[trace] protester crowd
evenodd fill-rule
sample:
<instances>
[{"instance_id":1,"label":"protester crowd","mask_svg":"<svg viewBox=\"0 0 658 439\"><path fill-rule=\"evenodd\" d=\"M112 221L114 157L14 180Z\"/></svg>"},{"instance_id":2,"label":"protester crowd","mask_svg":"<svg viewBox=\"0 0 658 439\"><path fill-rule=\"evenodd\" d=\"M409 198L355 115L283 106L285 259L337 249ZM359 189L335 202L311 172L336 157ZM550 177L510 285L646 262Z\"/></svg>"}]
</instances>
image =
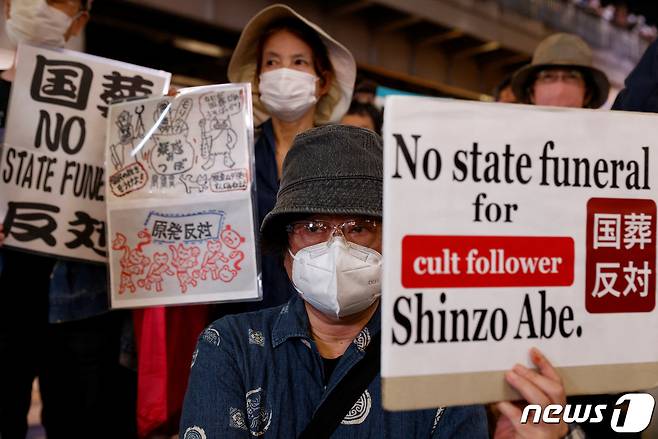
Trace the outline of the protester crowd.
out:
<instances>
[{"instance_id":1,"label":"protester crowd","mask_svg":"<svg viewBox=\"0 0 658 439\"><path fill-rule=\"evenodd\" d=\"M620 28L625 30L638 32L640 36L648 41L653 41L658 35L658 29L654 23L649 23L644 15L632 12L627 4L623 2L614 2L603 5L600 0L571 0L572 3L586 12L595 15L600 18L607 21Z\"/></svg>"},{"instance_id":2,"label":"protester crowd","mask_svg":"<svg viewBox=\"0 0 658 439\"><path fill-rule=\"evenodd\" d=\"M428 437L564 438L602 437L598 431L587 432L561 423L519 424L522 404L566 403L565 390L559 375L539 350L529 352L535 370L518 365L505 378L527 401L501 402L495 405L439 408L404 412L388 412L381 408L379 365L371 359L377 355L380 329L379 303L382 251L382 110L375 105L377 85L366 79L355 86L358 68L350 51L323 29L287 6L275 5L262 10L245 25L228 67L229 80L252 83L256 137L255 158L258 217L262 244L263 301L202 309L205 328L191 357L192 368L176 379L189 382L184 400L181 392L161 426L139 431L135 403L138 385L134 362L144 358L131 350L133 329L144 330L144 314L108 310L106 267L2 248L0 258L0 439L25 438L33 379L38 378L43 404L42 419L48 438L72 437L123 438L179 434L182 439L261 436L272 437ZM495 92L496 101L578 108L600 108L608 99L610 87L606 74L593 65L591 49L579 36L558 33L540 43L531 62L506 79ZM6 31L11 41L59 47L83 29L92 11L91 0L5 0ZM658 111L653 63L657 49L655 42L630 77L613 108L631 111ZM1 114L5 113L14 70L3 71L0 83ZM368 411L347 420L346 413L359 398ZM138 386L142 395L150 393L148 386ZM0 244L8 232L0 227Z\"/></svg>"}]
</instances>

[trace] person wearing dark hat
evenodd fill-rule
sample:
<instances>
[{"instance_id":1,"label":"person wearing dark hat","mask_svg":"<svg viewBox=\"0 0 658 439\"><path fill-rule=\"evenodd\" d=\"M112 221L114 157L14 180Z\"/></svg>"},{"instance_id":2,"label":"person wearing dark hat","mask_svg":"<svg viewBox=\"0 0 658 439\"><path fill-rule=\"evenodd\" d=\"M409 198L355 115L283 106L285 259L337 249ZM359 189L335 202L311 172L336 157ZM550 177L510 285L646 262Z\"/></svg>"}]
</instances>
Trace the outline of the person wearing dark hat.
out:
<instances>
[{"instance_id":1,"label":"person wearing dark hat","mask_svg":"<svg viewBox=\"0 0 658 439\"><path fill-rule=\"evenodd\" d=\"M349 106L356 76L356 64L350 51L318 26L286 5L276 4L261 10L245 26L229 63L228 76L231 82L248 82L252 84L255 124L257 128L257 140L255 144L256 182L259 220L261 221L274 205L281 175L281 167L295 135L315 126L339 121ZM287 277L280 267L280 261L273 257L263 256L261 265L262 271L263 301L221 307L222 312L246 311L279 305L288 301Z\"/></svg>"},{"instance_id":2,"label":"person wearing dark hat","mask_svg":"<svg viewBox=\"0 0 658 439\"><path fill-rule=\"evenodd\" d=\"M512 78L512 90L520 102L529 104L581 108L599 108L607 101L610 85L607 76L600 70L593 66L591 49L584 40L574 34L557 33L543 40L534 51L532 62L518 70Z\"/></svg>"},{"instance_id":3,"label":"person wearing dark hat","mask_svg":"<svg viewBox=\"0 0 658 439\"><path fill-rule=\"evenodd\" d=\"M382 407L378 357L380 330L379 298L382 261L382 139L370 130L344 125L332 125L313 129L298 135L284 163L281 184L275 207L264 219L261 228L265 247L284 255L284 268L291 280L292 297L284 306L218 319L201 334L193 358L180 429L180 439L260 436L290 438L298 437L483 438L488 437L485 413L482 405L388 413ZM509 382L533 403L564 402L564 389L552 366L538 351L530 355L540 371L534 372L521 366L508 375ZM506 401L500 405L501 417L499 437L559 438L567 432L566 424L519 424L521 410ZM334 160L341 156L349 156L351 160Z\"/></svg>"}]
</instances>

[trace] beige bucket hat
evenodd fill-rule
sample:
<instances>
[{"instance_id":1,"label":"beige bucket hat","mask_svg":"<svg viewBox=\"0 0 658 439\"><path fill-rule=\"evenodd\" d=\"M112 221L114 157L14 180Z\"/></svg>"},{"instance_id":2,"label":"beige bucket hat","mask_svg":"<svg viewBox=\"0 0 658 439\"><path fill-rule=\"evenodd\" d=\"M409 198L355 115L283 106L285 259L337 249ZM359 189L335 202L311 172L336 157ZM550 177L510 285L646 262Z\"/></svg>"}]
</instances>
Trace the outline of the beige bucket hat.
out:
<instances>
[{"instance_id":1,"label":"beige bucket hat","mask_svg":"<svg viewBox=\"0 0 658 439\"><path fill-rule=\"evenodd\" d=\"M550 36L542 41L534 51L532 62L516 71L512 79L511 85L514 93L521 102L529 102L529 86L535 75L541 70L552 67L576 68L588 73L592 81L591 88L591 97L588 103L589 108L599 108L607 101L610 85L607 75L593 66L591 49L586 42L576 35L564 33L558 33Z\"/></svg>"},{"instance_id":2,"label":"beige bucket hat","mask_svg":"<svg viewBox=\"0 0 658 439\"><path fill-rule=\"evenodd\" d=\"M356 75L356 63L350 51L314 23L308 20L286 5L276 4L263 9L253 17L244 28L233 54L228 67L228 77L231 82L250 82L252 86L255 124L257 125L265 121L269 115L260 101L257 84L258 80L256 73L258 43L261 36L272 23L284 18L295 18L307 25L317 33L327 48L329 58L334 71L334 76L328 93L319 100L316 109L315 123L319 125L338 121L347 110L351 101Z\"/></svg>"}]
</instances>

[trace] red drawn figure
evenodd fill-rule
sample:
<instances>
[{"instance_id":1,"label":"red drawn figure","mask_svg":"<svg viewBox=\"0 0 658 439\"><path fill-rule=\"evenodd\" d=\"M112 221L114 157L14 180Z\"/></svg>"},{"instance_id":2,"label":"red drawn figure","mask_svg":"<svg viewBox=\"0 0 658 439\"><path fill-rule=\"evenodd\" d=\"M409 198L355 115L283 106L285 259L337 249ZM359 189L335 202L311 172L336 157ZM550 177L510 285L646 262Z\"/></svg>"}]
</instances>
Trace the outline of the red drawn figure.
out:
<instances>
[{"instance_id":1,"label":"red drawn figure","mask_svg":"<svg viewBox=\"0 0 658 439\"><path fill-rule=\"evenodd\" d=\"M173 275L176 274L169 268L169 254L156 252L153 256L153 261L145 278L138 281L138 285L146 290L151 291L151 288L154 284L156 292L162 292L163 274Z\"/></svg>"},{"instance_id":2,"label":"red drawn figure","mask_svg":"<svg viewBox=\"0 0 658 439\"><path fill-rule=\"evenodd\" d=\"M244 258L244 252L238 249L246 239L239 234L239 233L232 229L230 225L227 225L220 235L224 244L229 248L234 250L229 255L230 264L226 267L228 271L235 272L234 278L241 269L240 264ZM227 271L224 271L224 275L222 279L223 280L228 277Z\"/></svg>"},{"instance_id":3,"label":"red drawn figure","mask_svg":"<svg viewBox=\"0 0 658 439\"><path fill-rule=\"evenodd\" d=\"M233 269L237 271L241 270L240 264L243 260L244 258L244 254L241 250L237 250L230 253L229 258L232 263Z\"/></svg>"},{"instance_id":4,"label":"red drawn figure","mask_svg":"<svg viewBox=\"0 0 658 439\"><path fill-rule=\"evenodd\" d=\"M123 294L127 290L134 294L136 290L132 277L143 274L145 269L150 265L150 259L143 254L142 248L150 243L152 239L148 230L144 229L137 234L140 240L134 250L129 247L125 235L116 232L115 238L112 243L113 250L118 251L124 251L120 260L121 274L119 290L119 294Z\"/></svg>"},{"instance_id":5,"label":"red drawn figure","mask_svg":"<svg viewBox=\"0 0 658 439\"><path fill-rule=\"evenodd\" d=\"M235 250L243 243L245 242L245 238L240 235L239 233L232 229L231 225L227 225L221 233L221 238L224 244L230 248Z\"/></svg>"},{"instance_id":6,"label":"red drawn figure","mask_svg":"<svg viewBox=\"0 0 658 439\"><path fill-rule=\"evenodd\" d=\"M207 250L205 254L201 265L200 276L202 280L206 280L209 272L210 272L212 280L217 280L219 277L221 263L226 263L230 260L226 258L221 250L222 248L221 240L207 241Z\"/></svg>"},{"instance_id":7,"label":"red drawn figure","mask_svg":"<svg viewBox=\"0 0 658 439\"><path fill-rule=\"evenodd\" d=\"M224 265L219 273L219 278L224 282L229 282L233 280L237 275L237 271L235 270L230 269L228 265Z\"/></svg>"},{"instance_id":8,"label":"red drawn figure","mask_svg":"<svg viewBox=\"0 0 658 439\"><path fill-rule=\"evenodd\" d=\"M194 287L197 285L198 271L192 272L191 275L189 270L194 268L198 263L198 256L200 252L199 248L195 246L190 247L186 247L181 244L177 245L179 246L171 245L169 247L172 253L172 264L176 269L176 274L183 294L187 292L187 285L190 284Z\"/></svg>"}]
</instances>

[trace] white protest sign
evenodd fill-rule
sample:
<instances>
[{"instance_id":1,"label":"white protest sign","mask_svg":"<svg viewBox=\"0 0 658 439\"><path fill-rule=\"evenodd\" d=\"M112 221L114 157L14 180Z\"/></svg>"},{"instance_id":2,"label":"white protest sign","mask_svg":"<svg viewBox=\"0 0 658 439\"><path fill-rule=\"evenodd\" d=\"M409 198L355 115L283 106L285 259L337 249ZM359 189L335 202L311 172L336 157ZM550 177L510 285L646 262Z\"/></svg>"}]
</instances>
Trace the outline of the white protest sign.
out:
<instances>
[{"instance_id":1,"label":"white protest sign","mask_svg":"<svg viewBox=\"0 0 658 439\"><path fill-rule=\"evenodd\" d=\"M112 308L118 308L257 299L261 297L257 258L254 202L253 121L250 84L226 84L181 90L176 98L157 98L110 106L106 151L107 181L108 238L111 247L110 266Z\"/></svg>"},{"instance_id":2,"label":"white protest sign","mask_svg":"<svg viewBox=\"0 0 658 439\"><path fill-rule=\"evenodd\" d=\"M387 100L384 141L384 248L382 367L384 406L390 410L476 403L519 398L504 381L504 373L518 363L531 365L528 352L535 345L558 367L568 393L601 393L654 387L658 382L658 315L655 311L656 289L656 220L658 115L466 102L427 98L395 97Z\"/></svg>"},{"instance_id":3,"label":"white protest sign","mask_svg":"<svg viewBox=\"0 0 658 439\"><path fill-rule=\"evenodd\" d=\"M0 164L2 187L0 191L0 217L4 218L6 246L71 258L93 261L106 261L104 162L107 105L112 101L163 94L168 88L171 74L67 50L54 50L23 45L18 47L16 76L13 82Z\"/></svg>"}]
</instances>

